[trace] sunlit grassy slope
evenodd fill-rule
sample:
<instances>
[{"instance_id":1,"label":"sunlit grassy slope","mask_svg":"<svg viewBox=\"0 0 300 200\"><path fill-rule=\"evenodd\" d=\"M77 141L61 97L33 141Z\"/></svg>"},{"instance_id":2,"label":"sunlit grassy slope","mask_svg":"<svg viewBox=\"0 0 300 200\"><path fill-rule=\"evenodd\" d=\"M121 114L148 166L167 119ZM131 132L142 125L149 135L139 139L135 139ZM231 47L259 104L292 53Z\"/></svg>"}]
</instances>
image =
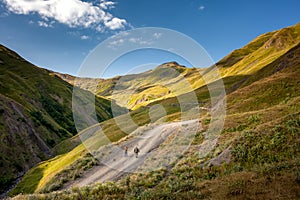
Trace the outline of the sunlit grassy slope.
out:
<instances>
[{"instance_id":1,"label":"sunlit grassy slope","mask_svg":"<svg viewBox=\"0 0 300 200\"><path fill-rule=\"evenodd\" d=\"M300 151L299 147L300 137L300 100L299 80L300 68L299 25L263 35L241 49L235 51L216 64L223 76L223 80L227 94L227 115L223 131L219 138L216 148L204 158L198 158L197 146L204 140L201 132L197 135L193 144L182 160L171 169L164 169L147 174L137 175L132 175L116 184L98 185L91 187L73 191L30 196L36 199L50 199L55 196L64 199L69 199L92 198L162 199L170 197L177 199L243 199L248 198L252 199L259 198L297 199L299 195L299 163ZM148 106L159 104L164 106L167 114L163 120L172 121L180 119L181 111L176 96L149 102ZM57 175L55 179L49 180L49 184L45 183L45 187L35 188L35 191L41 190L48 191L59 189L63 183L58 181L67 182L76 167L80 168L81 164L72 162L71 169ZM126 135L112 119L102 123L106 133L114 142ZM201 106L210 108L210 94L214 91L209 91L207 86L199 84L195 91ZM149 123L148 107L141 107L131 112L131 116L140 126ZM226 149L230 149L230 163L225 163L213 164L213 160L217 158L222 161L222 157ZM209 123L209 113L203 113L202 118L204 129ZM215 80L212 73L214 69L210 68L205 73L213 85ZM30 177L38 177L40 171L30 174L26 174ZM20 187L14 190L14 195L24 188ZM254 56L257 60L254 64L248 65L252 61ZM20 184L27 185L25 177ZM132 126L128 126L128 131L136 129ZM188 93L182 94L182 98L188 97ZM19 199L28 198L25 196L20 196ZM75 149L68 154L73 155ZM86 158L78 158L78 160L86 160ZM127 122L123 120L125 128ZM32 189L25 192L33 192ZM164 88L162 90L169 91Z\"/></svg>"},{"instance_id":2,"label":"sunlit grassy slope","mask_svg":"<svg viewBox=\"0 0 300 200\"><path fill-rule=\"evenodd\" d=\"M74 84L84 89L90 90L100 96L117 100L117 104L134 110L142 106L146 106L155 101L186 93L192 91L218 79L215 71L207 70L203 77L204 69L186 68L174 62L169 62L155 68L155 69L139 74L120 76L110 79L97 79L77 78L74 83L74 77L68 75L56 74L72 84ZM300 24L261 35L245 46L232 52L216 64L222 77L249 75L262 68L275 60L285 53L300 41ZM211 69L215 67L213 65Z\"/></svg>"},{"instance_id":3,"label":"sunlit grassy slope","mask_svg":"<svg viewBox=\"0 0 300 200\"><path fill-rule=\"evenodd\" d=\"M268 64L272 62L288 51L293 47L299 43L300 39L300 23L296 25L286 28L259 36L253 41L244 47L238 50L236 50L220 61L217 64L222 72L223 76L244 75L251 74L256 71L262 68ZM230 67L227 66L230 65Z\"/></svg>"},{"instance_id":4,"label":"sunlit grassy slope","mask_svg":"<svg viewBox=\"0 0 300 200\"><path fill-rule=\"evenodd\" d=\"M116 103L129 109L134 110L142 106L146 106L150 103L189 92L199 87L198 83L201 78L201 74L205 69L189 68L182 66L175 62L170 62L161 65L152 70L142 73L116 77L111 79L95 79L77 78L67 75L56 73L63 79L84 89L87 89L100 96L116 100Z\"/></svg>"}]
</instances>

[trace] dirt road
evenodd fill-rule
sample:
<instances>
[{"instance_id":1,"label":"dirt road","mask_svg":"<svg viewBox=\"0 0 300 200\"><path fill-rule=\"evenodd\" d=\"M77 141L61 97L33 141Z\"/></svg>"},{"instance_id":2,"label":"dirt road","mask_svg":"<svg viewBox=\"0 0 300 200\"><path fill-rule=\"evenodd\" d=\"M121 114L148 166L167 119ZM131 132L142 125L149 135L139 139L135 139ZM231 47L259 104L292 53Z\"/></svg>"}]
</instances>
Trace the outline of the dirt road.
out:
<instances>
[{"instance_id":1,"label":"dirt road","mask_svg":"<svg viewBox=\"0 0 300 200\"><path fill-rule=\"evenodd\" d=\"M129 173L150 171L170 164L182 155L185 149L187 149L194 136L199 129L199 124L198 120L189 120L191 121L176 122L158 125L154 125L147 127L147 130L143 131L134 132L133 135L126 140L122 141L117 144L112 144L101 148L96 156L100 163L99 165L86 172L83 176L71 183L65 186L66 189L76 186L80 187L99 182L103 182L112 180L116 180ZM140 152L137 159L135 156L133 150L135 146L139 146ZM125 155L124 150L127 145L129 147L127 156Z\"/></svg>"}]
</instances>

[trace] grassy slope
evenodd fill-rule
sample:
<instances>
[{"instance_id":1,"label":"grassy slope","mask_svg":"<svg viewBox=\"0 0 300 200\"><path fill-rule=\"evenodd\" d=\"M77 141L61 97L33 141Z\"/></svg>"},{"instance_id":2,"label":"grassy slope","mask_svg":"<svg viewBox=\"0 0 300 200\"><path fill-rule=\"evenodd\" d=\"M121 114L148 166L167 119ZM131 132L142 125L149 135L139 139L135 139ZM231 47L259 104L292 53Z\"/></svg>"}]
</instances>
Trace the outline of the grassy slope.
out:
<instances>
[{"instance_id":1,"label":"grassy slope","mask_svg":"<svg viewBox=\"0 0 300 200\"><path fill-rule=\"evenodd\" d=\"M114 98L118 104L133 110L142 106L146 106L151 103L157 101L186 93L212 82L217 81L214 70L207 70L204 80L201 76L201 70L195 69L188 69L173 62L170 63L166 63L154 69L144 73L117 77L110 79L76 79L76 84L82 88L90 90L98 95L108 98ZM242 76L249 75L277 59L300 41L300 24L280 30L267 33L256 38L251 42L240 49L234 51L217 63L219 69L222 77L237 76ZM74 85L74 78L67 75L58 75ZM97 85L96 91L92 91L96 85Z\"/></svg>"},{"instance_id":2,"label":"grassy slope","mask_svg":"<svg viewBox=\"0 0 300 200\"><path fill-rule=\"evenodd\" d=\"M150 103L154 102L158 100L165 99L173 96L177 96L188 92L199 87L198 83L201 78L201 73L203 70L194 68L190 69L173 62L169 62L161 65L152 70L139 74L128 75L115 77L111 79L94 79L78 78L74 81L75 77L62 74L56 74L70 83L91 91L102 97L111 98L115 99L119 105L126 107L130 109L134 110L142 106L146 106ZM97 86L96 92L94 90L95 86Z\"/></svg>"},{"instance_id":3,"label":"grassy slope","mask_svg":"<svg viewBox=\"0 0 300 200\"><path fill-rule=\"evenodd\" d=\"M72 105L71 107L73 86L67 83L58 77L50 74L47 70L39 68L26 61L14 52L0 45L0 128L1 137L0 144L0 169L1 173L0 178L0 193L4 191L18 176L42 160L48 159L53 156L58 152L62 153L70 150L70 148L60 148L56 153L52 148L62 141L73 136L77 133L73 120ZM112 117L110 109L110 101L96 97L96 107L98 118L101 122ZM81 90L81 95L85 97L89 92Z\"/></svg>"},{"instance_id":4,"label":"grassy slope","mask_svg":"<svg viewBox=\"0 0 300 200\"><path fill-rule=\"evenodd\" d=\"M267 65L271 63L295 46L300 42L300 23L296 24L296 25L279 30L264 34L256 38L251 42L245 46L232 52L217 63L216 64L218 67L223 78L224 77L242 75L247 75L252 74L257 71L263 68ZM208 80L214 81L213 74L213 70L207 70L206 75ZM213 67L210 68L213 69Z\"/></svg>"},{"instance_id":5,"label":"grassy slope","mask_svg":"<svg viewBox=\"0 0 300 200\"><path fill-rule=\"evenodd\" d=\"M295 158L299 157L299 150L296 145L299 140L299 83L298 79L299 71L299 45L281 57L273 60L263 67L257 68L250 74L244 74L227 76L224 81L228 95L227 117L223 133L220 137L218 146L208 158L218 155L231 143L234 152L250 152L246 154L233 153L232 164L218 166L211 168L199 168L200 164L206 160L199 160L192 151L178 166L173 169L167 178L162 179L164 172L155 172L151 174L130 177L129 188L126 180L121 186L100 186L80 191L86 196L99 198L103 195L122 198L127 195L128 198L135 198L137 195L153 199L162 198L177 192L179 198L200 198L204 197L211 198L244 198L255 193L255 190L261 190L261 197L271 197L275 194L280 196L280 191L274 191L274 185L284 189L284 183L275 177L278 176L289 185L287 197L295 198L297 185L294 181L299 179L299 175L293 174L293 170L300 169ZM180 112L177 106L171 106L177 103L175 98L158 101L167 108L169 120L177 120ZM209 94L206 87L202 87L196 90L199 100L209 104ZM79 198L81 192L74 190L69 193L60 193L60 198ZM147 114L147 108L140 108L135 111L133 115L140 119ZM266 191L259 185L264 183L269 180L270 191ZM280 166L283 165L278 175L271 166ZM257 151L261 146L266 146L266 151ZM271 157L273 153L277 153L275 160ZM273 146L267 146L273 140ZM53 194L49 194L46 198L51 198ZM212 188L212 191L207 190L208 186ZM280 139L279 135L283 135L284 139ZM254 164L258 161L262 163L258 165ZM293 164L283 164L289 161ZM267 174L260 173L269 170ZM266 157L269 161L263 162ZM249 181L258 185L252 184L248 184ZM250 171L249 173L238 171ZM111 189L115 192L110 193ZM286 155L295 155L291 157ZM283 148L279 147L284 144Z\"/></svg>"}]
</instances>

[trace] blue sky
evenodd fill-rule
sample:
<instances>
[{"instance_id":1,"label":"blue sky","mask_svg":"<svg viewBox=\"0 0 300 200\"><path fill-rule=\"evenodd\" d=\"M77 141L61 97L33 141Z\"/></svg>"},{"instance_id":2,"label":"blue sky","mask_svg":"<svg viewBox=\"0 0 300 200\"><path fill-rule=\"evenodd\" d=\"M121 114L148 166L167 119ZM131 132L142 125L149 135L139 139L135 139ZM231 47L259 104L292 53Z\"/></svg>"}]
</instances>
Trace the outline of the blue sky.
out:
<instances>
[{"instance_id":1,"label":"blue sky","mask_svg":"<svg viewBox=\"0 0 300 200\"><path fill-rule=\"evenodd\" d=\"M135 28L148 27L160 27L175 30L187 35L202 45L212 58L216 62L233 50L245 45L257 36L263 33L279 29L300 22L300 1L296 0L280 1L276 0L262 1L254 0L250 1L234 0L229 1L211 0L124 0L113 1L95 0L91 1L83 0L51 0L46 3L42 0L0 0L0 43L12 49L31 62L42 67L61 72L76 75L79 68L86 57L100 42L117 33ZM135 57L132 53L127 59L120 60L107 77L126 73L135 65L147 64L138 53ZM159 51L147 51L148 58L146 62L159 63L175 60L183 64L187 64L180 58L174 55Z\"/></svg>"}]
</instances>

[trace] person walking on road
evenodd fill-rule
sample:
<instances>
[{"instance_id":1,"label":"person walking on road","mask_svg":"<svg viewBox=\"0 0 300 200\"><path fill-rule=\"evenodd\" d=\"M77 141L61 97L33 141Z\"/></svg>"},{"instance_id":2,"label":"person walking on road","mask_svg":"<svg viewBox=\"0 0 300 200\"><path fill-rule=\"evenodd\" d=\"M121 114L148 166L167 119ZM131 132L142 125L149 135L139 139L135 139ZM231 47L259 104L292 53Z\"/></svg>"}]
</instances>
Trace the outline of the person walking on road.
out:
<instances>
[{"instance_id":1,"label":"person walking on road","mask_svg":"<svg viewBox=\"0 0 300 200\"><path fill-rule=\"evenodd\" d=\"M124 154L125 152L125 157L129 156L128 155L128 146L125 146L125 150Z\"/></svg>"},{"instance_id":2,"label":"person walking on road","mask_svg":"<svg viewBox=\"0 0 300 200\"><path fill-rule=\"evenodd\" d=\"M137 145L134 149L134 152L136 156L136 158L138 158L138 154L140 151Z\"/></svg>"}]
</instances>

